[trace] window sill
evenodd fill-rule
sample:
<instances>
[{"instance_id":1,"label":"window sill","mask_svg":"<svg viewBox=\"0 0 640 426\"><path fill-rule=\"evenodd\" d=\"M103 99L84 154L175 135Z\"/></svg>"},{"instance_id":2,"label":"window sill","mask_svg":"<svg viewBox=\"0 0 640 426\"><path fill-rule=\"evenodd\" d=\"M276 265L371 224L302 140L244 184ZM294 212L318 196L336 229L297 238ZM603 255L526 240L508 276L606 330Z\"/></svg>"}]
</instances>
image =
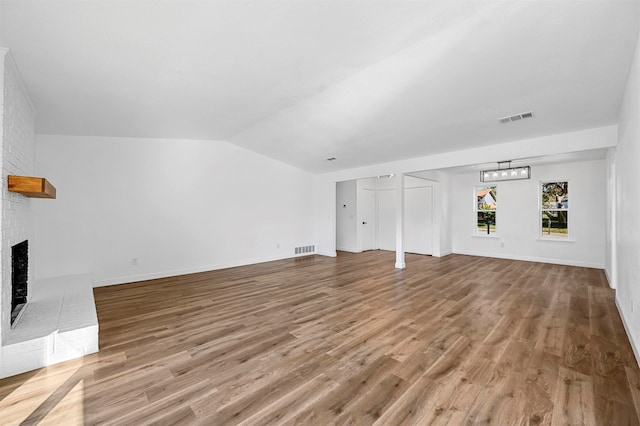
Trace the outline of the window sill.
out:
<instances>
[{"instance_id":1,"label":"window sill","mask_svg":"<svg viewBox=\"0 0 640 426\"><path fill-rule=\"evenodd\" d=\"M575 241L574 239L566 238L556 238L550 237L546 238L542 237L539 237L535 239L538 241L552 242L569 243L574 243Z\"/></svg>"},{"instance_id":2,"label":"window sill","mask_svg":"<svg viewBox=\"0 0 640 426\"><path fill-rule=\"evenodd\" d=\"M474 238L489 239L498 239L501 237L498 235L492 234L488 235L474 234L470 237Z\"/></svg>"}]
</instances>

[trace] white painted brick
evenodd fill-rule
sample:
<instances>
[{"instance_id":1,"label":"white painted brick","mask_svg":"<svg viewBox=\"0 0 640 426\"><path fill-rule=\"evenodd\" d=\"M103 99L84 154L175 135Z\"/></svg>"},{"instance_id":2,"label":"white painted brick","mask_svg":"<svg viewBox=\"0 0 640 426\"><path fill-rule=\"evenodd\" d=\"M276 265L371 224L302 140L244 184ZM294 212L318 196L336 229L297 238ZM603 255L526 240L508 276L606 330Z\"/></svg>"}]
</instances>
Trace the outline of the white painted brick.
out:
<instances>
[{"instance_id":1,"label":"white painted brick","mask_svg":"<svg viewBox=\"0 0 640 426\"><path fill-rule=\"evenodd\" d=\"M29 273L28 304L22 317L15 329L10 329L11 246L27 239L33 242L34 230L31 211L31 198L7 191L7 175L35 175L35 112L10 53L5 49L0 48L0 168L2 172L0 179L1 190L0 203L1 228L0 249L0 378L81 356L98 351L98 325L90 279L86 276L78 277L64 277L40 286L33 283L33 268L35 259L30 254L29 263Z\"/></svg>"},{"instance_id":2,"label":"white painted brick","mask_svg":"<svg viewBox=\"0 0 640 426\"><path fill-rule=\"evenodd\" d=\"M3 363L0 370L0 377L6 377L22 373L33 369L33 365L43 364L46 359L46 354L42 351L36 351L28 352L21 348L3 347Z\"/></svg>"},{"instance_id":3,"label":"white painted brick","mask_svg":"<svg viewBox=\"0 0 640 426\"><path fill-rule=\"evenodd\" d=\"M10 306L10 290L11 246L25 239L30 239L33 234L33 226L30 208L31 204L29 199L18 194L8 192L6 182L8 174L27 175L34 175L35 125L35 112L22 83L19 73L10 55L5 49L1 52L2 72L1 76L2 84L0 95L2 102L1 140L2 146L0 153L2 160L2 192L0 213L2 217L2 246L0 250L2 270L1 274L0 311L0 337L4 337L9 326ZM33 277L33 262L30 262L30 278Z\"/></svg>"},{"instance_id":4,"label":"white painted brick","mask_svg":"<svg viewBox=\"0 0 640 426\"><path fill-rule=\"evenodd\" d=\"M90 354L98 351L98 324L91 280L89 275L78 275L38 280L34 286L34 293L20 321L14 329L9 330L4 346L0 349L0 358L4 358L3 366L0 370L0 378ZM15 359L20 358L25 354L25 359Z\"/></svg>"},{"instance_id":5,"label":"white painted brick","mask_svg":"<svg viewBox=\"0 0 640 426\"><path fill-rule=\"evenodd\" d=\"M6 49L0 49L0 129L0 153L2 194L0 198L1 234L0 255L1 259L0 286L0 342L3 346L0 352L0 373L3 377L7 369L14 371L33 364L33 359L42 359L42 343L32 342L19 347L6 347L5 339L10 329L11 246L26 239L32 239L34 232L32 220L30 199L7 191L7 174L33 175L35 160L35 111L22 82L20 75L10 54ZM30 258L29 285L32 288L33 263Z\"/></svg>"}]
</instances>

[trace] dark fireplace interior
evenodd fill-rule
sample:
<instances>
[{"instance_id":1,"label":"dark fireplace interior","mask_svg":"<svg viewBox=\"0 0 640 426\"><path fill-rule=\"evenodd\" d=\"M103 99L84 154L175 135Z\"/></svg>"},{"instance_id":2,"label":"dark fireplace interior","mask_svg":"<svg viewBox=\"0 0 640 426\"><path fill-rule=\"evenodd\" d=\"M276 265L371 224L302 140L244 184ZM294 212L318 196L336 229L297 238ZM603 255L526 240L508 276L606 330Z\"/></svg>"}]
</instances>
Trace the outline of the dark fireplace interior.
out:
<instances>
[{"instance_id":1,"label":"dark fireplace interior","mask_svg":"<svg viewBox=\"0 0 640 426\"><path fill-rule=\"evenodd\" d=\"M28 263L28 241L26 240L12 247L12 260L11 309L11 326L13 326L23 308L27 302Z\"/></svg>"}]
</instances>

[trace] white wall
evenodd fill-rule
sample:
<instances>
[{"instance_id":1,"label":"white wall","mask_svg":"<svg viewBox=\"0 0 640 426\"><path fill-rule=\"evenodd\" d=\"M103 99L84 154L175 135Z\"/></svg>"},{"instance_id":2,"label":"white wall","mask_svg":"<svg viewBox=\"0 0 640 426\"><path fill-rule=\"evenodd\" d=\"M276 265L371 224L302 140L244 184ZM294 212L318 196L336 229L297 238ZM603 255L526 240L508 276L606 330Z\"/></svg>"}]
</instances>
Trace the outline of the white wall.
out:
<instances>
[{"instance_id":1,"label":"white wall","mask_svg":"<svg viewBox=\"0 0 640 426\"><path fill-rule=\"evenodd\" d=\"M377 245L380 250L396 251L396 192L395 188L379 188L376 191L377 233ZM389 183L389 181L394 185L395 179L388 181L386 180L380 183Z\"/></svg>"},{"instance_id":2,"label":"white wall","mask_svg":"<svg viewBox=\"0 0 640 426\"><path fill-rule=\"evenodd\" d=\"M406 173L417 176L416 171L436 171L452 167L489 163L494 163L500 159L515 159L528 158L614 147L617 145L617 125L589 129L520 140L457 151L451 151L432 155L338 171L321 175L322 180L329 180L334 182L378 176L394 173Z\"/></svg>"},{"instance_id":3,"label":"white wall","mask_svg":"<svg viewBox=\"0 0 640 426\"><path fill-rule=\"evenodd\" d=\"M445 256L452 253L452 224L451 193L451 177L442 172L434 189L434 199L437 200L434 204L434 214L435 218L434 223L434 229L437 234L435 243L433 256Z\"/></svg>"},{"instance_id":4,"label":"white wall","mask_svg":"<svg viewBox=\"0 0 640 426\"><path fill-rule=\"evenodd\" d=\"M617 284L616 271L617 241L616 243L616 184L615 147L608 150L606 158L606 170L607 176L606 180L607 188L605 242L605 264L604 268L610 286L615 289Z\"/></svg>"},{"instance_id":5,"label":"white wall","mask_svg":"<svg viewBox=\"0 0 640 426\"><path fill-rule=\"evenodd\" d=\"M313 230L315 238L316 248L316 253L327 256L336 257L336 222L335 218L336 208L336 181L325 179L319 175L313 175L312 181L313 207L313 215L314 225Z\"/></svg>"},{"instance_id":6,"label":"white wall","mask_svg":"<svg viewBox=\"0 0 640 426\"><path fill-rule=\"evenodd\" d=\"M394 175L393 177L382 177L374 180L376 193L376 215L377 245L380 250L396 251L396 179Z\"/></svg>"},{"instance_id":7,"label":"white wall","mask_svg":"<svg viewBox=\"0 0 640 426\"><path fill-rule=\"evenodd\" d=\"M640 365L640 165L640 43L636 46L634 60L629 76L619 118L618 132L619 138L615 158L616 194L615 220L616 230L616 280L617 287L616 298L617 304L636 354L636 358Z\"/></svg>"},{"instance_id":8,"label":"white wall","mask_svg":"<svg viewBox=\"0 0 640 426\"><path fill-rule=\"evenodd\" d=\"M357 250L350 251L362 251L362 236L363 230L360 224L365 220L376 232L377 248L384 250L395 250L396 242L396 234L395 229L396 223L395 202L396 182L395 177L374 178L360 179L356 181L341 182L337 183L337 211L338 229L337 240L340 241L347 236L342 235L340 223L349 219L340 217L345 196L341 194L347 191L347 183L356 182L357 190L357 223L356 227L357 241ZM435 225L430 220L428 228L421 220L421 229L411 229L416 225L415 221L405 223L405 233L426 234L432 238L429 244L431 248L439 242L439 237L433 229ZM405 191L405 219L409 214L413 219L423 215L415 210L413 204L424 204L420 198L424 193ZM438 183L410 176L406 176L404 181L406 189L432 188ZM362 212L363 199L365 191L374 191L376 199L375 212L374 218ZM434 201L432 196L428 203ZM343 247L338 243L337 248Z\"/></svg>"},{"instance_id":9,"label":"white wall","mask_svg":"<svg viewBox=\"0 0 640 426\"><path fill-rule=\"evenodd\" d=\"M385 177L381 178L368 178L336 183L336 249L357 252L362 251L362 234L363 230L360 224L365 221L376 230L376 248L387 250L395 250L395 178ZM451 253L451 232L449 200L449 175L439 171L427 171L405 176L405 188L412 189L429 187L432 191L433 212L432 223L429 227L428 233L431 237L431 253L435 256L443 256ZM362 214L362 198L365 190L372 191L376 194L375 218ZM351 208L354 186L356 193L355 209L356 213L356 221L351 216ZM405 205L412 202L415 194L407 193L405 197ZM406 224L405 232L411 232L411 225ZM351 246L355 237L355 246ZM405 215L412 212L405 211Z\"/></svg>"},{"instance_id":10,"label":"white wall","mask_svg":"<svg viewBox=\"0 0 640 426\"><path fill-rule=\"evenodd\" d=\"M378 237L377 233L378 221L378 215L376 201L374 201L374 205L372 209L366 207L371 207L371 197L371 193L376 193L377 178L366 178L356 180L357 196L357 218L356 222L357 244L357 251L370 250L371 246L367 246L367 242L373 241L374 248L378 249ZM365 231L363 222L367 222L367 230Z\"/></svg>"},{"instance_id":11,"label":"white wall","mask_svg":"<svg viewBox=\"0 0 640 426\"><path fill-rule=\"evenodd\" d=\"M603 127L552 135L477 148L431 155L422 157L338 171L314 176L315 232L318 250L322 254L335 255L335 215L336 207L335 186L336 182L401 172L416 175L416 171L434 171L445 168L494 162L498 159L516 159L567 153L578 151L615 147L617 143L617 125ZM447 241L448 232L440 235L441 255L448 254L447 246L453 241ZM445 228L452 227L451 223L447 224L446 219L451 215L441 212L437 216L446 220L442 223ZM435 192L446 191L449 183L445 179ZM447 193L434 196L437 201L446 199ZM443 203L444 208L452 204Z\"/></svg>"},{"instance_id":12,"label":"white wall","mask_svg":"<svg viewBox=\"0 0 640 426\"><path fill-rule=\"evenodd\" d=\"M294 256L294 247L314 244L314 216L313 177L308 173L224 142L40 135L36 138L37 172L48 177L58 190L57 201L35 205L37 243L34 247L37 278L92 272L95 285L104 285L254 263Z\"/></svg>"},{"instance_id":13,"label":"white wall","mask_svg":"<svg viewBox=\"0 0 640 426\"><path fill-rule=\"evenodd\" d=\"M336 185L336 246L337 250L341 250L355 252L359 252L357 240L357 181L353 181L338 182Z\"/></svg>"},{"instance_id":14,"label":"white wall","mask_svg":"<svg viewBox=\"0 0 640 426\"><path fill-rule=\"evenodd\" d=\"M605 160L594 160L532 167L532 180L497 182L497 237L474 236L474 187L481 184L478 173L473 173L453 176L451 194L453 251L457 253L535 261L600 268L604 268L605 249L606 169ZM541 181L565 181L569 181L569 241L548 241L539 238L539 186Z\"/></svg>"},{"instance_id":15,"label":"white wall","mask_svg":"<svg viewBox=\"0 0 640 426\"><path fill-rule=\"evenodd\" d=\"M451 185L449 174L438 170L427 170L425 171L413 172L408 175L428 180L433 187L433 197L434 201L433 206L433 256L439 257L449 255L452 251L450 202L449 195L451 191L450 187Z\"/></svg>"},{"instance_id":16,"label":"white wall","mask_svg":"<svg viewBox=\"0 0 640 426\"><path fill-rule=\"evenodd\" d=\"M0 314L0 334L4 342L10 329L11 289L11 246L29 239L29 263L28 300L33 290L34 263L33 254L34 240L32 206L46 200L33 200L20 194L7 191L7 175L33 175L34 169L35 119L35 111L14 61L8 50L0 48L0 59L2 87L0 92L2 99L1 130L2 180L1 212L2 217L0 254L2 258Z\"/></svg>"},{"instance_id":17,"label":"white wall","mask_svg":"<svg viewBox=\"0 0 640 426\"><path fill-rule=\"evenodd\" d=\"M435 215L434 211L421 213L414 209L426 202L420 199L426 194L407 190L427 187L432 189L437 183L411 176L405 176L404 181L405 192L404 197L404 236L404 247L406 251L411 252L411 247L417 246L409 241L409 235L428 235L431 240L429 244L429 254L434 251L437 245L438 235L434 235L434 230L439 225L433 220ZM396 176L392 177L376 179L376 189L378 201L377 205L378 211L378 241L380 249L394 251L396 247L396 198ZM435 192L431 192L431 199L426 203L434 206L440 202L435 197ZM421 216L429 216L429 224L414 219ZM417 244L421 247L425 244Z\"/></svg>"}]
</instances>

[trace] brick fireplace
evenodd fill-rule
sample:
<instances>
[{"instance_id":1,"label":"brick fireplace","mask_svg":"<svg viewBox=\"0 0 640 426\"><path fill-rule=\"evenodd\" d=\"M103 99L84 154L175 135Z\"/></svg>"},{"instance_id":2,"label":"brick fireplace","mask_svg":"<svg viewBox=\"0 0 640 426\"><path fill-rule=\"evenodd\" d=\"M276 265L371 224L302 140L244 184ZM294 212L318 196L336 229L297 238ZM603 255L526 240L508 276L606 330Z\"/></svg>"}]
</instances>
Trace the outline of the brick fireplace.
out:
<instances>
[{"instance_id":1,"label":"brick fireplace","mask_svg":"<svg viewBox=\"0 0 640 426\"><path fill-rule=\"evenodd\" d=\"M93 296L91 276L87 274L34 280L34 266L37 262L37 242L34 238L34 213L32 209L32 199L23 194L8 190L8 176L35 176L35 110L9 50L0 47L0 162L2 166L0 206L1 238L0 252L1 262L0 287L0 378L9 376L78 357L98 351L98 325Z\"/></svg>"},{"instance_id":2,"label":"brick fireplace","mask_svg":"<svg viewBox=\"0 0 640 426\"><path fill-rule=\"evenodd\" d=\"M19 194L7 191L7 175L33 175L35 171L35 109L28 95L11 54L7 49L0 48L1 86L0 92L2 113L0 117L1 131L1 147L0 151L2 170L0 206L1 220L1 242L0 253L1 257L0 318L0 343L5 344L12 322L16 319L14 310L31 291L34 261L24 261L19 268L22 289L16 296L12 290L13 262L13 247L18 246L17 250L28 256L29 250L27 240L33 240L34 226L31 200Z\"/></svg>"}]
</instances>

